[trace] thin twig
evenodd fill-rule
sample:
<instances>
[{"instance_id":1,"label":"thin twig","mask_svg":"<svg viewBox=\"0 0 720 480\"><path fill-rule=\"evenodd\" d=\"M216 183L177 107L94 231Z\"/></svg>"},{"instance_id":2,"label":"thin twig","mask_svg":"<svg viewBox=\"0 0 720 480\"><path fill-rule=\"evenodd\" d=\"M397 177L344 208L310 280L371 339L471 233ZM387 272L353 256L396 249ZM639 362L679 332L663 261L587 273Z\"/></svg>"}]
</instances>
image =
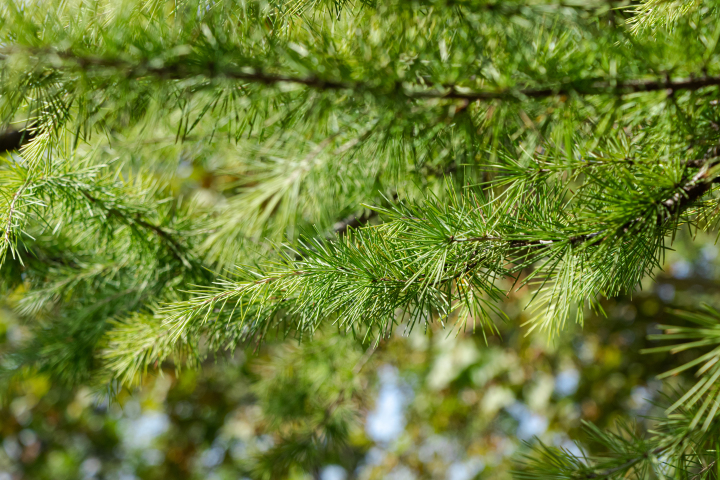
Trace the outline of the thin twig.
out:
<instances>
[{"instance_id":1,"label":"thin twig","mask_svg":"<svg viewBox=\"0 0 720 480\"><path fill-rule=\"evenodd\" d=\"M690 480L696 480L699 478L706 472L713 468L716 464L716 460L714 460L711 462L697 473L693 475L692 479Z\"/></svg>"},{"instance_id":2,"label":"thin twig","mask_svg":"<svg viewBox=\"0 0 720 480\"><path fill-rule=\"evenodd\" d=\"M596 473L587 473L584 478L589 479L596 479L607 478L615 474L626 470L643 460L648 458L652 455L655 456L663 452L664 448L657 448L653 450L645 452L641 455L622 464L616 467L608 469L602 472Z\"/></svg>"},{"instance_id":3,"label":"thin twig","mask_svg":"<svg viewBox=\"0 0 720 480\"><path fill-rule=\"evenodd\" d=\"M137 225L144 229L152 232L163 240L167 244L174 255L188 268L192 268L192 266L181 252L185 249L171 234L161 227L145 220L138 214L132 217L115 208L106 206L104 201L95 197L85 190L80 190L81 194L92 203L99 206L106 211L108 216L113 216L120 219L124 223L130 226Z\"/></svg>"},{"instance_id":4,"label":"thin twig","mask_svg":"<svg viewBox=\"0 0 720 480\"><path fill-rule=\"evenodd\" d=\"M4 241L8 248L10 248L12 253L10 237L10 232L12 228L12 224L14 216L16 209L16 205L17 201L20 197L24 191L29 185L31 181L32 177L28 175L27 179L14 195L10 204L8 212L8 216L5 229L4 236Z\"/></svg>"}]
</instances>

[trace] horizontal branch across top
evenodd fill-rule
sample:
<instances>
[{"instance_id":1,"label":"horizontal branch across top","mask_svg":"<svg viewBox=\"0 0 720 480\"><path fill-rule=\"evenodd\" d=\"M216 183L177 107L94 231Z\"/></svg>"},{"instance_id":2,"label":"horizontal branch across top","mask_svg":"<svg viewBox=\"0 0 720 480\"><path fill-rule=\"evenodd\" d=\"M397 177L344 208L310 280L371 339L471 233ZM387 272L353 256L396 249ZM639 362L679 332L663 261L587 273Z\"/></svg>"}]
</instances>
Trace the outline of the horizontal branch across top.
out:
<instances>
[{"instance_id":1,"label":"horizontal branch across top","mask_svg":"<svg viewBox=\"0 0 720 480\"><path fill-rule=\"evenodd\" d=\"M95 68L107 68L125 70L126 77L135 78L153 76L170 80L178 80L198 76L213 78L224 78L268 85L287 83L301 85L318 90L342 90L365 91L380 94L399 92L409 98L424 99L454 99L470 101L539 99L572 94L587 95L614 95L619 96L636 93L664 91L671 95L677 91L696 90L720 85L720 76L703 76L671 79L668 74L661 78L640 78L634 79L600 78L573 80L547 86L537 87L473 90L456 84L431 85L432 88L419 90L416 84L398 81L391 86L377 86L367 82L351 82L317 76L297 76L271 73L252 67L226 66L220 67L213 61L193 65L183 62L159 65L149 60L142 60L135 63L119 58L108 58L97 56L78 55L70 51L58 51L47 48L32 48L17 46L10 46L0 49L0 61L17 54L53 57L74 64L82 69Z\"/></svg>"}]
</instances>

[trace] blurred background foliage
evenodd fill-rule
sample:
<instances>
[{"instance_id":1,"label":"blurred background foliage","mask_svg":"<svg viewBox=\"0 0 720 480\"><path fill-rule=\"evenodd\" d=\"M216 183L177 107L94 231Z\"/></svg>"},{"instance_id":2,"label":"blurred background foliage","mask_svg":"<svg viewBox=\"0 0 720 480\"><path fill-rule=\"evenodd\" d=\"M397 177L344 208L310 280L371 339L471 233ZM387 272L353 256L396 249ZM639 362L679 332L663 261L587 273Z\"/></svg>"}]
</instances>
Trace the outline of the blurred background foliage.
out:
<instances>
[{"instance_id":1,"label":"blurred background foliage","mask_svg":"<svg viewBox=\"0 0 720 480\"><path fill-rule=\"evenodd\" d=\"M595 315L551 342L540 334L526 335L517 326L527 319L527 291L516 291L503 306L510 320L500 326L501 335L485 339L476 333L445 330L434 324L427 333L418 328L409 334L401 328L374 348L328 329L315 341L299 345L296 340L270 342L256 349L208 360L199 371L183 371L179 376L170 365L132 392L124 390L111 402L85 388L71 389L52 384L49 377L35 373L13 384L0 411L0 479L197 479L278 478L338 480L343 479L509 479L515 458L537 439L575 451L594 451L582 429L583 420L611 430L618 419L631 419L641 431L652 427L652 415L662 413L653 404L672 388L688 388L678 380L661 383L654 376L693 357L640 353L641 349L656 345L645 338L656 331L658 323L679 323L667 310L673 305L691 309L702 303L716 304L720 264L714 237L694 238L680 234L665 258L664 270L632 294L603 302L607 317ZM13 298L6 298L0 316L3 348L21 341L27 333L13 313Z\"/></svg>"}]
</instances>

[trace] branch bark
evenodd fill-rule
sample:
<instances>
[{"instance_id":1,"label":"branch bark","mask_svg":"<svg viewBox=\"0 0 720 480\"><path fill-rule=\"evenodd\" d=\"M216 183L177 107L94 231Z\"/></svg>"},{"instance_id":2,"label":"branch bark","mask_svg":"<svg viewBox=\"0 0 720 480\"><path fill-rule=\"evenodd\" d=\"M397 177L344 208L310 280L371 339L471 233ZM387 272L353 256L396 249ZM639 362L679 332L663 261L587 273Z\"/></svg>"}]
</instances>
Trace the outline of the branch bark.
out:
<instances>
[{"instance_id":1,"label":"branch bark","mask_svg":"<svg viewBox=\"0 0 720 480\"><path fill-rule=\"evenodd\" d=\"M0 48L0 60L14 54L22 54L39 57L54 56L83 69L96 68L124 69L127 77L134 78L153 76L164 79L179 80L197 76L212 78L224 78L268 85L294 83L318 90L351 90L386 95L398 92L411 99L458 99L473 101L539 99L573 94L584 95L610 95L621 96L634 93L666 91L671 95L678 91L692 91L720 85L720 76L706 76L671 79L669 75L651 78L620 79L606 77L575 80L541 87L525 87L498 89L474 90L456 84L433 85L429 88L418 90L419 85L397 81L390 85L375 85L369 82L352 82L315 76L299 76L271 73L251 66L231 65L219 67L215 62L193 63L182 61L159 66L147 59L133 62L118 58L111 58L75 54L71 51L59 51L49 48L31 48L17 45Z\"/></svg>"}]
</instances>

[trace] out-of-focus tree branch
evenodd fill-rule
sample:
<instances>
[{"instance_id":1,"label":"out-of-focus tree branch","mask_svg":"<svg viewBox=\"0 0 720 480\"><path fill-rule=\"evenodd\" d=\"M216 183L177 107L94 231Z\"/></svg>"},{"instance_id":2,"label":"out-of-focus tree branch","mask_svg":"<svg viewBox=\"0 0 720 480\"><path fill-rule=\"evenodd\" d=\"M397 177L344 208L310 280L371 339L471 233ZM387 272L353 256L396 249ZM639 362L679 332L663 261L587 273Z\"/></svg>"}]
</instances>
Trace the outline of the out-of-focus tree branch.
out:
<instances>
[{"instance_id":1,"label":"out-of-focus tree branch","mask_svg":"<svg viewBox=\"0 0 720 480\"><path fill-rule=\"evenodd\" d=\"M8 128L0 131L0 153L4 153L19 150L22 146L31 141L34 136L34 132L27 130L19 130L12 128Z\"/></svg>"}]
</instances>

